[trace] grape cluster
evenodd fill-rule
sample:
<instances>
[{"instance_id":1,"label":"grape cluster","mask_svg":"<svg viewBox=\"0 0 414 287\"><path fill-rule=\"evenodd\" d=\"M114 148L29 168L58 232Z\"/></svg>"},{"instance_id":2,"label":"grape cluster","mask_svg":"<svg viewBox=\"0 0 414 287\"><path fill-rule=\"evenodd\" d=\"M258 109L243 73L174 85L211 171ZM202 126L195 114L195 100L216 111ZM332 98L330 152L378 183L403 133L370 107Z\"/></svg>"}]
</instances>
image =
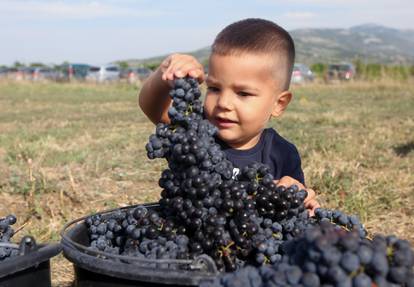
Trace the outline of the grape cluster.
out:
<instances>
[{"instance_id":1,"label":"grape cluster","mask_svg":"<svg viewBox=\"0 0 414 287\"><path fill-rule=\"evenodd\" d=\"M139 206L125 211L119 210L106 216L104 215L94 215L87 218L85 222L88 227L90 242L90 249L105 252L112 254L133 256L141 258L156 259L187 259L189 254L188 249L188 238L181 229L175 229L175 224L173 220L161 218L156 210L150 210L143 206Z\"/></svg>"},{"instance_id":2,"label":"grape cluster","mask_svg":"<svg viewBox=\"0 0 414 287\"><path fill-rule=\"evenodd\" d=\"M7 244L11 243L10 240L14 234L14 231L12 227L16 222L16 216L14 215L9 215L4 218L0 218L0 261L4 260L11 257L18 255L18 250L13 248L8 247ZM6 243L3 247L1 243Z\"/></svg>"},{"instance_id":3,"label":"grape cluster","mask_svg":"<svg viewBox=\"0 0 414 287\"><path fill-rule=\"evenodd\" d=\"M411 249L409 243L394 236L376 236L371 240L359 236L358 231L348 231L329 222L325 221L309 228L294 240L287 241L283 244L284 254L280 262L271 266L265 266L258 268L247 266L233 273L224 274L213 281L204 281L200 287L239 286L282 286L286 287L293 286L316 287L321 286L366 287L379 286L377 287L399 286L414 287L414 253Z\"/></svg>"},{"instance_id":4,"label":"grape cluster","mask_svg":"<svg viewBox=\"0 0 414 287\"><path fill-rule=\"evenodd\" d=\"M323 222L327 221L335 224L341 226L347 230L351 230L356 231L361 238L367 238L367 232L357 216L353 215L348 215L341 211L337 210L330 210L321 208L317 208L315 212L315 217L318 221Z\"/></svg>"},{"instance_id":5,"label":"grape cluster","mask_svg":"<svg viewBox=\"0 0 414 287\"><path fill-rule=\"evenodd\" d=\"M172 106L169 111L171 124L157 124L155 135L151 135L146 147L149 158L163 157L167 159L169 168L163 171L159 183L162 190L160 204L163 216L175 218L177 225L184 229L190 240L190 248L191 256L205 253L213 257L219 269L234 270L248 260L261 264L268 262L276 262L280 257L278 247L287 233L298 231L295 224L297 218L307 217L303 203L307 193L294 187L288 188L276 188L270 169L264 165L255 163L243 168L238 178L233 178L233 164L226 157L214 137L217 129L203 117L203 111L197 81L191 78L177 79L170 94L172 101Z\"/></svg>"},{"instance_id":6,"label":"grape cluster","mask_svg":"<svg viewBox=\"0 0 414 287\"><path fill-rule=\"evenodd\" d=\"M304 206L304 201L307 196L306 190L301 190L296 186L284 187L275 185L270 169L263 164L253 163L241 169L239 174L233 175L233 164L228 160L215 138L217 129L204 118L197 80L190 78L176 79L170 94L173 103L169 110L170 124L161 123L157 125L155 134L150 136L146 149L149 159L166 158L169 167L163 171L159 180L159 185L162 189L157 211L142 206L105 215L92 216L86 220L90 236L92 249L117 254L154 259L193 259L202 254L208 254L215 262L219 271L233 271L239 269L244 275L262 279L272 272L291 273L282 268L292 269L294 273L302 272L296 281L311 282L316 275L320 281L327 276L303 269L305 265L293 259L297 257L308 258L305 252L295 254L292 250L298 249L305 244L314 244L302 238L312 230L318 230L323 233L327 224L335 226L336 233L352 234L354 242L365 242L367 233L357 217L347 215L337 210L317 209L315 217L310 217ZM306 268L313 265L320 262L308 261ZM334 263L328 262L325 269L334 267ZM230 280L223 286L236 286ZM268 264L274 267L253 268ZM315 253L311 260L321 259ZM363 277L363 271L358 273L355 277ZM303 282L303 286L314 286ZM174 268L160 263L163 267ZM267 285L262 286L286 286L284 285ZM286 279L290 283L294 279Z\"/></svg>"},{"instance_id":7,"label":"grape cluster","mask_svg":"<svg viewBox=\"0 0 414 287\"><path fill-rule=\"evenodd\" d=\"M190 165L195 163L196 160L194 148L190 153L190 143L196 144L199 140L207 146L211 145L211 136L216 132L216 128L207 121L203 119L203 107L200 99L201 93L198 87L198 83L195 79L190 78L186 79L179 79L175 81L174 88L169 92L173 102L168 112L171 124L158 123L156 127L156 133L150 136L149 141L146 146L149 159L160 158L165 158L169 159L173 157L179 162L186 162ZM198 160L200 161L204 159L205 154L198 152ZM189 142L187 139L197 137L195 141ZM198 151L202 146L192 146Z\"/></svg>"},{"instance_id":8,"label":"grape cluster","mask_svg":"<svg viewBox=\"0 0 414 287\"><path fill-rule=\"evenodd\" d=\"M269 167L256 163L243 168L236 179L233 175L233 165L227 158L214 137L218 129L204 118L200 92L197 81L191 78L176 79L170 94L173 106L169 109L170 124L161 123L157 125L155 134L150 136L146 149L149 158L167 158L168 168L162 172L159 184L163 189L161 193L159 219L169 223L174 233L188 236L188 251L186 256L177 252L177 258L185 257L193 258L201 254L208 254L213 258L220 270L233 270L249 261L259 265L269 262L275 263L280 260L279 245L288 238L292 237L304 227L308 216L303 203L307 194L305 190L300 190L296 187L283 188L275 186ZM134 233L129 232L133 229L124 223L126 219L118 219L117 223L120 227L116 233L109 229L109 239L103 222L91 219L87 222L91 238L91 246L102 251L112 251L121 254L125 252L125 246L130 246L134 239L124 239ZM149 240L156 241L158 237L165 237L159 231L160 226L155 226ZM124 241L115 244L113 236L123 234ZM134 225L136 221L132 215L126 215L129 226ZM139 226L147 228L146 223L139 222ZM146 239L140 237L134 241L141 242Z\"/></svg>"}]
</instances>

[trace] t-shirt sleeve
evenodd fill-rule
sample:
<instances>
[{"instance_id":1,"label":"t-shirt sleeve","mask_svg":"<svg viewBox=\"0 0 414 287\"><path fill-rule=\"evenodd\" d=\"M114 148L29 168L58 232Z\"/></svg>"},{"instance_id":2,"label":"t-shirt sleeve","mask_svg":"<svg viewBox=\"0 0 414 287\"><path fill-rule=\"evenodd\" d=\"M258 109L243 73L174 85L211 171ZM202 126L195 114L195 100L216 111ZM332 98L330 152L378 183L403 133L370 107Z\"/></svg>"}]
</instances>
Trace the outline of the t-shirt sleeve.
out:
<instances>
[{"instance_id":1,"label":"t-shirt sleeve","mask_svg":"<svg viewBox=\"0 0 414 287\"><path fill-rule=\"evenodd\" d=\"M270 128L265 130L266 132L266 136L265 145L263 151L263 157L262 162L270 167L272 171L273 175L275 179L279 179L285 176L289 176L297 180L305 185L304 174L301 167L301 160L300 155L295 145L291 143L282 137L274 130L275 129Z\"/></svg>"},{"instance_id":2,"label":"t-shirt sleeve","mask_svg":"<svg viewBox=\"0 0 414 287\"><path fill-rule=\"evenodd\" d=\"M298 151L296 147L292 144L291 144L289 148L289 152L287 153L287 157L285 162L282 176L289 176L297 180L303 184L305 185L304 175L303 171L301 167L301 159Z\"/></svg>"}]
</instances>

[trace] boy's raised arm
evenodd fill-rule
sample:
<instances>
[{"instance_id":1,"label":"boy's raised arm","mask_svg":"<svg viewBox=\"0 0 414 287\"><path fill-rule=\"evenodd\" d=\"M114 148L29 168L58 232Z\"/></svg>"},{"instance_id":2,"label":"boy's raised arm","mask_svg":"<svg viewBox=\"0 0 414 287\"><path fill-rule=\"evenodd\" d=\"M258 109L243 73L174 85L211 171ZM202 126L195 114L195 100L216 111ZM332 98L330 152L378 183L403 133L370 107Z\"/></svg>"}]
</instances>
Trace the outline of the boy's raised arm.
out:
<instances>
[{"instance_id":1,"label":"boy's raised arm","mask_svg":"<svg viewBox=\"0 0 414 287\"><path fill-rule=\"evenodd\" d=\"M169 94L170 87L167 81L162 80L162 76L161 65L146 79L139 93L138 101L139 105L142 110L151 121L156 124L162 122L169 123L168 111L171 101Z\"/></svg>"},{"instance_id":2,"label":"boy's raised arm","mask_svg":"<svg viewBox=\"0 0 414 287\"><path fill-rule=\"evenodd\" d=\"M204 81L204 71L203 67L193 56L180 54L172 54L164 60L158 68L147 79L144 83L140 91L138 101L141 108L150 120L156 124L160 122L169 123L168 110L171 104L171 100L168 94L174 78L181 78L188 75L197 79L200 83Z\"/></svg>"}]
</instances>

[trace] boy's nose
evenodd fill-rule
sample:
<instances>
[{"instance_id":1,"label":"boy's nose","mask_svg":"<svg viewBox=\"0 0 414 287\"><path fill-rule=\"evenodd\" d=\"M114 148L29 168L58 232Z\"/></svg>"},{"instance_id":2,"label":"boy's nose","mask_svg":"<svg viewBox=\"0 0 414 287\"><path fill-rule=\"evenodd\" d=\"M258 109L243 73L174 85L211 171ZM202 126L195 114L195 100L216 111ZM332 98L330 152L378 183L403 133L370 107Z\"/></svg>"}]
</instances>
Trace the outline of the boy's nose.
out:
<instances>
[{"instance_id":1,"label":"boy's nose","mask_svg":"<svg viewBox=\"0 0 414 287\"><path fill-rule=\"evenodd\" d=\"M231 110L233 105L233 101L231 93L227 92L222 92L219 96L218 98L217 105L220 108L226 110Z\"/></svg>"}]
</instances>

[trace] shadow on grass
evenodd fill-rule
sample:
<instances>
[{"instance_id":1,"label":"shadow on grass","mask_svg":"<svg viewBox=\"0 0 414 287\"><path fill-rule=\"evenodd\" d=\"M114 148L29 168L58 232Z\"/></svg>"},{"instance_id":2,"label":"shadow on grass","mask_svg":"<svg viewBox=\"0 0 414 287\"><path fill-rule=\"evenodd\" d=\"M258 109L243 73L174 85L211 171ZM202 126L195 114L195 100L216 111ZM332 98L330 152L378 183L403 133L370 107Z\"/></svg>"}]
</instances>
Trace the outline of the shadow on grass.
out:
<instances>
[{"instance_id":1,"label":"shadow on grass","mask_svg":"<svg viewBox=\"0 0 414 287\"><path fill-rule=\"evenodd\" d=\"M394 151L398 156L403 157L407 156L407 154L414 150L414 141L412 141L407 143L398 145L394 147L393 148Z\"/></svg>"}]
</instances>

